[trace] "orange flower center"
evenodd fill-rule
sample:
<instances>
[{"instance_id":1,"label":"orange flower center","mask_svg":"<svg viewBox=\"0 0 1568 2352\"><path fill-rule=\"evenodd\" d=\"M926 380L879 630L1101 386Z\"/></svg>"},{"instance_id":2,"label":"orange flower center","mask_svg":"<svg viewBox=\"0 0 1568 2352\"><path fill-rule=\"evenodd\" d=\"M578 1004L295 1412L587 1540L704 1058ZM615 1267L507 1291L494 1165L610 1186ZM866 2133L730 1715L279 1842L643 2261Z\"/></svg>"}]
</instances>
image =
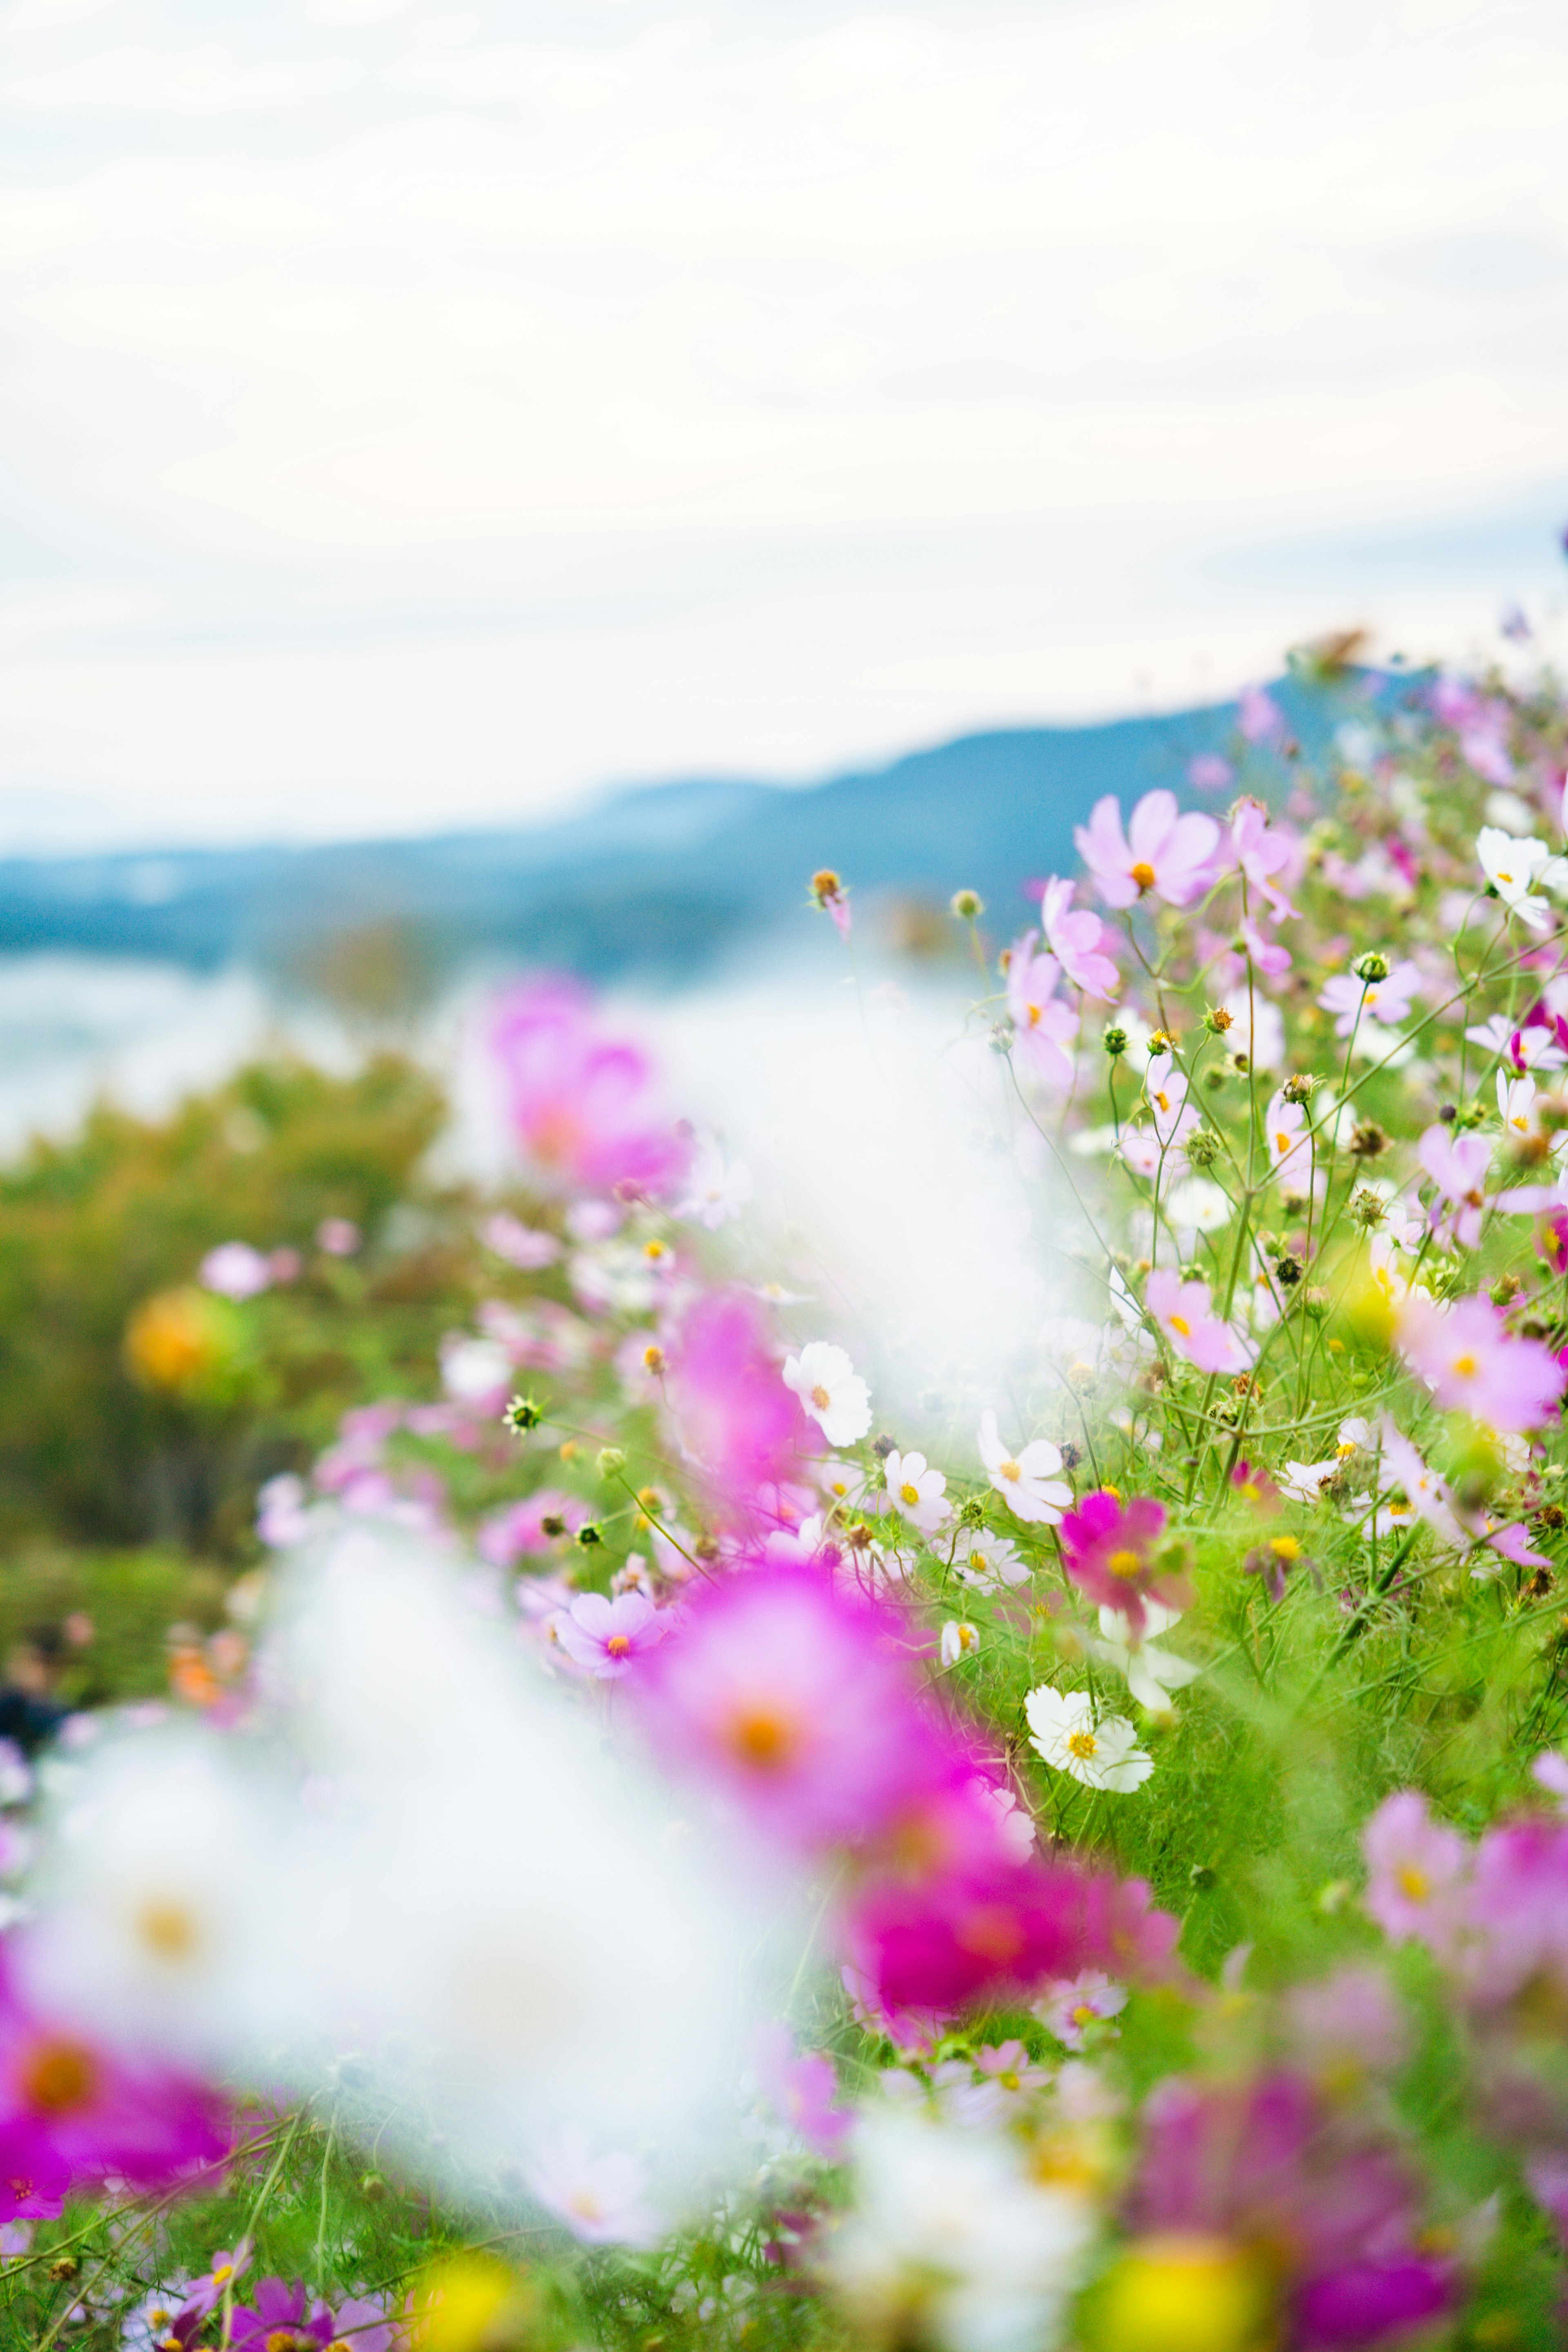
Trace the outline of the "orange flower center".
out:
<instances>
[{"instance_id":1,"label":"orange flower center","mask_svg":"<svg viewBox=\"0 0 1568 2352\"><path fill-rule=\"evenodd\" d=\"M1191 1337L1191 1325L1187 1318L1179 1314L1173 1314L1169 1318L1172 1329L1184 1337Z\"/></svg>"},{"instance_id":2,"label":"orange flower center","mask_svg":"<svg viewBox=\"0 0 1568 2352\"><path fill-rule=\"evenodd\" d=\"M820 1411L827 1410L831 1402L830 1391L825 1387L818 1383L811 1390L811 1402Z\"/></svg>"},{"instance_id":3,"label":"orange flower center","mask_svg":"<svg viewBox=\"0 0 1568 2352\"><path fill-rule=\"evenodd\" d=\"M40 2040L26 2053L19 2070L19 2085L26 2104L45 2115L60 2115L83 2106L91 2099L99 2080L98 2061L85 2046L65 2039Z\"/></svg>"},{"instance_id":4,"label":"orange flower center","mask_svg":"<svg viewBox=\"0 0 1568 2352\"><path fill-rule=\"evenodd\" d=\"M622 1657L628 1654L631 1647L630 1640L626 1635L617 1633L608 1637L605 1645L607 1654L613 1657Z\"/></svg>"},{"instance_id":5,"label":"orange flower center","mask_svg":"<svg viewBox=\"0 0 1568 2352\"><path fill-rule=\"evenodd\" d=\"M1142 1564L1140 1555L1134 1550L1124 1549L1116 1551L1110 1555L1107 1564L1110 1573L1119 1578L1129 1579L1138 1574Z\"/></svg>"},{"instance_id":6,"label":"orange flower center","mask_svg":"<svg viewBox=\"0 0 1568 2352\"><path fill-rule=\"evenodd\" d=\"M735 1755L749 1768L766 1773L786 1769L800 1746L798 1728L776 1710L760 1705L742 1709L730 1721L727 1739Z\"/></svg>"},{"instance_id":7,"label":"orange flower center","mask_svg":"<svg viewBox=\"0 0 1568 2352\"><path fill-rule=\"evenodd\" d=\"M1145 861L1137 861L1129 868L1130 877L1138 886L1141 892L1145 892L1153 887L1156 878L1153 867Z\"/></svg>"},{"instance_id":8,"label":"orange flower center","mask_svg":"<svg viewBox=\"0 0 1568 2352\"><path fill-rule=\"evenodd\" d=\"M1092 1759L1096 1752L1097 1743L1095 1737L1091 1732L1081 1730L1068 1734L1066 1743L1068 1753L1083 1760Z\"/></svg>"}]
</instances>

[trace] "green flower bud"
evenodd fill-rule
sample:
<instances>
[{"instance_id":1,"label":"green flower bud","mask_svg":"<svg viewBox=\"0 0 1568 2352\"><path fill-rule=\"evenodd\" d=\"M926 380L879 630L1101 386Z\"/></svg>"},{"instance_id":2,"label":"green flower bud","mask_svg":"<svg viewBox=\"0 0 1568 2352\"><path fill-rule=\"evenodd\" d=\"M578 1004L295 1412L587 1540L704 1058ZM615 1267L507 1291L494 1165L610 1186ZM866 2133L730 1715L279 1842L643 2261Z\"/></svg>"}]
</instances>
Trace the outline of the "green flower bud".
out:
<instances>
[{"instance_id":1,"label":"green flower bud","mask_svg":"<svg viewBox=\"0 0 1568 2352\"><path fill-rule=\"evenodd\" d=\"M626 1465L626 1457L622 1450L614 1446L607 1446L601 1449L595 1457L595 1466L600 1478L608 1479L623 1471Z\"/></svg>"},{"instance_id":2,"label":"green flower bud","mask_svg":"<svg viewBox=\"0 0 1568 2352\"><path fill-rule=\"evenodd\" d=\"M539 1426L543 1417L542 1409L533 1398L515 1394L510 1401L501 1416L503 1426L515 1434L521 1435L531 1432Z\"/></svg>"},{"instance_id":3,"label":"green flower bud","mask_svg":"<svg viewBox=\"0 0 1568 2352\"><path fill-rule=\"evenodd\" d=\"M952 913L958 919L973 922L984 910L984 902L973 889L961 889L953 893L950 905Z\"/></svg>"},{"instance_id":4,"label":"green flower bud","mask_svg":"<svg viewBox=\"0 0 1568 2352\"><path fill-rule=\"evenodd\" d=\"M1104 1048L1109 1056L1114 1059L1127 1054L1131 1042L1127 1031L1120 1026L1113 1025L1106 1029L1103 1039Z\"/></svg>"},{"instance_id":5,"label":"green flower bud","mask_svg":"<svg viewBox=\"0 0 1568 2352\"><path fill-rule=\"evenodd\" d=\"M1352 967L1355 975L1370 985L1384 982L1389 976L1390 965L1386 957L1378 951L1369 951L1362 956Z\"/></svg>"}]
</instances>

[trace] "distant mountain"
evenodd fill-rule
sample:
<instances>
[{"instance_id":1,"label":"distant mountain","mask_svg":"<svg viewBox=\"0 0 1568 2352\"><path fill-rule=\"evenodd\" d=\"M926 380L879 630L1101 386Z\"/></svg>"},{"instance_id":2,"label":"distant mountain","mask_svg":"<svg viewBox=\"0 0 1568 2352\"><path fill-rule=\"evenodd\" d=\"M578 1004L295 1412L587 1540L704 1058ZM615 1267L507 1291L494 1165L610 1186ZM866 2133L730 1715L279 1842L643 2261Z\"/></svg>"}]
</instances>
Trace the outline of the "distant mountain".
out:
<instances>
[{"instance_id":1,"label":"distant mountain","mask_svg":"<svg viewBox=\"0 0 1568 2352\"><path fill-rule=\"evenodd\" d=\"M799 911L810 873L826 865L841 871L863 905L879 895L942 901L959 885L979 889L1003 930L1027 911L1020 888L1027 877L1070 869L1073 827L1105 792L1129 802L1156 784L1182 789L1194 755L1235 748L1234 705L1086 727L1019 729L973 735L867 772L798 789L731 779L669 782L623 791L579 816L523 829L345 845L0 861L0 952L58 949L167 960L203 969L237 961L277 974L307 975L337 948L396 937L434 973L480 960L555 964L600 977L635 974L675 982L785 927L799 935ZM1333 691L1287 681L1274 691L1309 751L1376 682L1353 676Z\"/></svg>"}]
</instances>

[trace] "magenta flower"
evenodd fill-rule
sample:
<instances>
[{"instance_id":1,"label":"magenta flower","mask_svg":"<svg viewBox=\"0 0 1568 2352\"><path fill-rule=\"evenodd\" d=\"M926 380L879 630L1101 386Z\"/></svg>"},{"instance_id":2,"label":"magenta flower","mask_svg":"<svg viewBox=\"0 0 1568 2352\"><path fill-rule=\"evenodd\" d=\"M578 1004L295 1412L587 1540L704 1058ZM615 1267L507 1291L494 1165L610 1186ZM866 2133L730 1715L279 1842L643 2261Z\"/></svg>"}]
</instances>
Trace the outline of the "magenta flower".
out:
<instances>
[{"instance_id":1,"label":"magenta flower","mask_svg":"<svg viewBox=\"0 0 1568 2352\"><path fill-rule=\"evenodd\" d=\"M1177 1273L1159 1268L1148 1276L1145 1287L1146 1307L1173 1348L1203 1372L1233 1374L1244 1370L1251 1360L1251 1349L1231 1326L1212 1313L1210 1286L1200 1281L1183 1282Z\"/></svg>"},{"instance_id":2,"label":"magenta flower","mask_svg":"<svg viewBox=\"0 0 1568 2352\"><path fill-rule=\"evenodd\" d=\"M1174 794L1163 789L1145 793L1133 810L1127 834L1123 835L1119 799L1109 794L1096 803L1088 826L1075 828L1075 843L1106 904L1125 908L1152 892L1173 906L1186 906L1205 894L1218 876L1219 829L1213 819L1200 813L1180 814Z\"/></svg>"},{"instance_id":3,"label":"magenta flower","mask_svg":"<svg viewBox=\"0 0 1568 2352\"><path fill-rule=\"evenodd\" d=\"M302 2282L290 2285L276 2276L260 2279L254 2287L254 2305L235 2305L230 2342L235 2352L309 2352L331 2344L337 2330L332 2313L323 2302L307 2317L308 2295Z\"/></svg>"},{"instance_id":4,"label":"magenta flower","mask_svg":"<svg viewBox=\"0 0 1568 2352\"><path fill-rule=\"evenodd\" d=\"M851 1591L836 1591L831 1574L816 1567L767 1565L742 1571L694 1593L679 1636L659 1649L636 1686L647 1727L658 1752L726 1794L784 1843L806 1848L872 1839L951 1770L936 1723L919 1698L911 1670L897 1652L901 1628L892 1614Z\"/></svg>"},{"instance_id":5,"label":"magenta flower","mask_svg":"<svg viewBox=\"0 0 1568 2352\"><path fill-rule=\"evenodd\" d=\"M1056 956L1036 950L1037 932L1029 931L1012 950L1006 978L1006 1004L1016 1031L1015 1050L1022 1066L1046 1083L1066 1087L1072 1085L1074 1065L1070 1049L1079 1026L1079 1015L1070 1005L1054 996L1060 969Z\"/></svg>"},{"instance_id":6,"label":"magenta flower","mask_svg":"<svg viewBox=\"0 0 1568 2352\"><path fill-rule=\"evenodd\" d=\"M524 1556L545 1556L563 1537L574 1535L590 1516L584 1502L552 1487L542 1487L528 1497L489 1515L478 1528L476 1541L479 1555L490 1564L506 1570Z\"/></svg>"},{"instance_id":7,"label":"magenta flower","mask_svg":"<svg viewBox=\"0 0 1568 2352\"><path fill-rule=\"evenodd\" d=\"M589 995L570 980L547 977L514 991L502 1001L492 1029L492 1043L505 1079L512 1119L524 1150L542 1176L569 1190L609 1191L619 1185L657 1195L681 1178L689 1156L689 1146L662 1117L657 1105L651 1064L637 1045L599 1033Z\"/></svg>"},{"instance_id":8,"label":"magenta flower","mask_svg":"<svg viewBox=\"0 0 1568 2352\"><path fill-rule=\"evenodd\" d=\"M1367 1910L1391 1938L1420 1941L1443 1958L1451 1954L1469 1916L1470 1851L1459 1832L1432 1822L1425 1798L1414 1791L1401 1791L1387 1799L1369 1821L1363 1835L1363 1850L1370 1874L1363 1902Z\"/></svg>"},{"instance_id":9,"label":"magenta flower","mask_svg":"<svg viewBox=\"0 0 1568 2352\"><path fill-rule=\"evenodd\" d=\"M1064 1562L1070 1577L1094 1604L1121 1612L1134 1635L1142 1633L1146 1599L1178 1611L1188 1606L1192 1594L1181 1575L1163 1574L1152 1551L1163 1531L1166 1515L1163 1506L1151 1497L1133 1497L1124 1506L1115 1494L1102 1488L1087 1494L1062 1519L1060 1532Z\"/></svg>"},{"instance_id":10,"label":"magenta flower","mask_svg":"<svg viewBox=\"0 0 1568 2352\"><path fill-rule=\"evenodd\" d=\"M191 2284L181 2316L193 2312L200 2318L216 2309L231 2283L246 2273L253 2260L253 2248L248 2239L242 2239L234 2250L219 2250L214 2256L208 2270Z\"/></svg>"},{"instance_id":11,"label":"magenta flower","mask_svg":"<svg viewBox=\"0 0 1568 2352\"><path fill-rule=\"evenodd\" d=\"M858 1890L850 1929L855 1962L888 2010L953 2013L973 2000L1026 1991L1042 1978L1074 1975L1089 1958L1087 1877L1069 1864L1035 1860L1020 1865L995 1850L967 1864L933 1876L882 1876Z\"/></svg>"},{"instance_id":12,"label":"magenta flower","mask_svg":"<svg viewBox=\"0 0 1568 2352\"><path fill-rule=\"evenodd\" d=\"M1044 885L1041 897L1041 919L1046 942L1069 982L1089 995L1114 1000L1120 988L1120 971L1106 947L1110 935L1099 917L1088 909L1073 909L1074 882L1051 876Z\"/></svg>"},{"instance_id":13,"label":"magenta flower","mask_svg":"<svg viewBox=\"0 0 1568 2352\"><path fill-rule=\"evenodd\" d=\"M1451 1228L1454 1238L1464 1246L1475 1247L1479 1240L1483 1213L1489 1203L1483 1187L1493 1148L1486 1137L1479 1134L1455 1134L1440 1121L1425 1130L1418 1144L1418 1158L1426 1172L1432 1178L1441 1197L1453 1207Z\"/></svg>"},{"instance_id":14,"label":"magenta flower","mask_svg":"<svg viewBox=\"0 0 1568 2352\"><path fill-rule=\"evenodd\" d=\"M583 1594L574 1601L556 1626L556 1641L566 1654L599 1679L619 1679L626 1675L641 1656L657 1645L669 1629L668 1621L646 1595L633 1589L612 1600L596 1593Z\"/></svg>"},{"instance_id":15,"label":"magenta flower","mask_svg":"<svg viewBox=\"0 0 1568 2352\"><path fill-rule=\"evenodd\" d=\"M46 2019L21 2000L10 1984L0 1977L0 2183L10 2199L0 2195L0 2221L34 2210L38 2199L53 2199L62 2172L74 2186L117 2174L139 2188L160 2186L201 2165L219 2162L232 2141L225 2109L203 2086L160 2066L133 2064Z\"/></svg>"},{"instance_id":16,"label":"magenta flower","mask_svg":"<svg viewBox=\"0 0 1568 2352\"><path fill-rule=\"evenodd\" d=\"M729 1499L742 1500L762 1486L784 1480L801 1454L817 1451L797 1399L783 1381L763 1307L748 1292L733 1289L708 1293L696 1301L668 1341L665 1373L666 1393L684 1450Z\"/></svg>"},{"instance_id":17,"label":"magenta flower","mask_svg":"<svg viewBox=\"0 0 1568 2352\"><path fill-rule=\"evenodd\" d=\"M1239 803L1232 817L1231 849L1238 869L1263 897L1276 920L1299 917L1299 911L1279 887L1276 877L1291 867L1297 859L1300 845L1289 830L1268 827L1267 808L1249 796Z\"/></svg>"},{"instance_id":18,"label":"magenta flower","mask_svg":"<svg viewBox=\"0 0 1568 2352\"><path fill-rule=\"evenodd\" d=\"M1400 1303L1395 1324L1395 1341L1408 1367L1426 1381L1441 1409L1462 1411L1500 1432L1519 1433L1536 1429L1555 1414L1568 1374L1551 1349L1540 1340L1510 1337L1500 1311L1479 1294L1459 1299L1445 1308L1415 1289Z\"/></svg>"}]
</instances>

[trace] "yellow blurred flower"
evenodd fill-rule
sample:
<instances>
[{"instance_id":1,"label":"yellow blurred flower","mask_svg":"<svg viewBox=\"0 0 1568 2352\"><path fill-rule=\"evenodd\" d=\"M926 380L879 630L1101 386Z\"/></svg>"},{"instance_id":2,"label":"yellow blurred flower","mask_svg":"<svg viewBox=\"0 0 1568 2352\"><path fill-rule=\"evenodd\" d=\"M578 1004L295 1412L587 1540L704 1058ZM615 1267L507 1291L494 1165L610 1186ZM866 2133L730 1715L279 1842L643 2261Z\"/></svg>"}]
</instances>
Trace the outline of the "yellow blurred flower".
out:
<instances>
[{"instance_id":1,"label":"yellow blurred flower","mask_svg":"<svg viewBox=\"0 0 1568 2352\"><path fill-rule=\"evenodd\" d=\"M426 2273L415 2298L415 2321L412 2341L416 2352L508 2352L531 2341L536 2312L536 2301L524 2277L493 2256L465 2252L436 2264Z\"/></svg>"},{"instance_id":2,"label":"yellow blurred flower","mask_svg":"<svg viewBox=\"0 0 1568 2352\"><path fill-rule=\"evenodd\" d=\"M144 1387L183 1394L199 1387L229 1353L228 1316L219 1302L197 1287L187 1286L150 1296L132 1312L126 1328L123 1350L132 1373Z\"/></svg>"},{"instance_id":3,"label":"yellow blurred flower","mask_svg":"<svg viewBox=\"0 0 1568 2352\"><path fill-rule=\"evenodd\" d=\"M1249 2352L1265 2342L1272 2299L1266 2273L1251 2254L1226 2240L1201 2235L1172 2234L1148 2237L1132 2244L1108 2273L1096 2294L1095 2337L1104 2352Z\"/></svg>"}]
</instances>

